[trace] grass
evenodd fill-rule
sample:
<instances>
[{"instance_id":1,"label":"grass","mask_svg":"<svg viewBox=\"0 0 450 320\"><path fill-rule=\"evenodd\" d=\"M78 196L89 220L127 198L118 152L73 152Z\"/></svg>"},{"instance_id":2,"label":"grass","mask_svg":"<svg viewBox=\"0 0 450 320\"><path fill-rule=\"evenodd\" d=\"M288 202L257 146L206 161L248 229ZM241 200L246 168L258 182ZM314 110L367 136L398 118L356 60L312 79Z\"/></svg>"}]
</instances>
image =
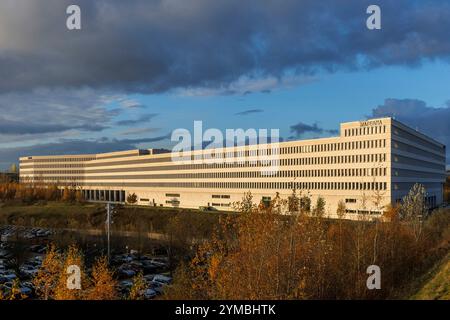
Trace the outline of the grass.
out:
<instances>
[{"instance_id":1,"label":"grass","mask_svg":"<svg viewBox=\"0 0 450 320\"><path fill-rule=\"evenodd\" d=\"M73 203L75 204L60 202L39 202L31 205L27 205L19 202L0 203L0 224L18 225L25 226L55 228L88 229L95 229L104 227L106 215L105 205L100 203ZM117 230L128 231L165 232L167 226L172 218L178 215L183 215L182 223L195 231L200 235L207 236L218 221L223 212L202 212L198 210L183 209L179 208L155 207L125 206L121 206L116 209L113 228Z\"/></svg>"},{"instance_id":2,"label":"grass","mask_svg":"<svg viewBox=\"0 0 450 320\"><path fill-rule=\"evenodd\" d=\"M429 271L422 279L422 284L420 289L410 298L416 300L450 300L450 254L447 254L444 258L431 269Z\"/></svg>"}]
</instances>

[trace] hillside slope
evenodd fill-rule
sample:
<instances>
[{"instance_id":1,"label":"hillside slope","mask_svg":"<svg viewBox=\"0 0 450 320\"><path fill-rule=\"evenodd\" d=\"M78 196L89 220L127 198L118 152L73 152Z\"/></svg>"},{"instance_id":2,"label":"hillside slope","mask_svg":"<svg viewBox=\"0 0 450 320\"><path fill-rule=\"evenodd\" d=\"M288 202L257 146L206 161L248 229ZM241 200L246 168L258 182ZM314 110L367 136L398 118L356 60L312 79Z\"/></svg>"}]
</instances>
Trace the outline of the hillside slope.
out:
<instances>
[{"instance_id":1,"label":"hillside slope","mask_svg":"<svg viewBox=\"0 0 450 320\"><path fill-rule=\"evenodd\" d=\"M450 254L446 254L448 255L430 271L429 276L426 277L427 279L417 293L412 296L411 299L422 300L450 300Z\"/></svg>"}]
</instances>

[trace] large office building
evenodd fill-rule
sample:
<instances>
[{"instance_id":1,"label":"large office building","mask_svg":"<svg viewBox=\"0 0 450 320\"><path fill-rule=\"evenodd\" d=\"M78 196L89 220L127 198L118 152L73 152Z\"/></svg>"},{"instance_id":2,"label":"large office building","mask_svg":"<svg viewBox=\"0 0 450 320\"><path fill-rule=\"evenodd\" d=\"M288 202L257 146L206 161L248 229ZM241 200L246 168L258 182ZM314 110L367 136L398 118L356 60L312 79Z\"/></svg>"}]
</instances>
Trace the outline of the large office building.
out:
<instances>
[{"instance_id":1,"label":"large office building","mask_svg":"<svg viewBox=\"0 0 450 320\"><path fill-rule=\"evenodd\" d=\"M400 201L415 183L421 183L427 190L427 200L430 207L438 206L443 200L443 187L446 177L446 151L444 145L417 131L391 118L383 118L364 121L341 123L339 136L334 137L203 150L191 150L183 152L183 159L176 159L170 151L152 149L82 155L32 156L20 158L20 180L50 183L56 183L62 188L68 185L80 187L86 200L124 202L129 194L136 193L138 205L194 208L205 207L214 207L221 210L233 210L233 202L240 201L245 192L251 191L255 202L271 200L277 193L287 198L294 188L300 193L310 195L313 205L319 196L325 198L327 216L335 217L338 201L344 201L348 217L364 214L379 215L389 205ZM271 157L271 172L266 172L267 162L264 157ZM204 161L207 153L214 153L215 160Z\"/></svg>"}]
</instances>

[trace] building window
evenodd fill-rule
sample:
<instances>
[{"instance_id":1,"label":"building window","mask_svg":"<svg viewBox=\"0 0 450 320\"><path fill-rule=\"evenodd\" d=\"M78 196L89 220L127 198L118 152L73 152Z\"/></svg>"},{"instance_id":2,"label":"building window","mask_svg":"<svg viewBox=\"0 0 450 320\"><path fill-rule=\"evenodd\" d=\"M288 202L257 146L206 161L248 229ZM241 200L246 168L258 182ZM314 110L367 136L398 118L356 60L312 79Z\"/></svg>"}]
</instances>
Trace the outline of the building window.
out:
<instances>
[{"instance_id":1,"label":"building window","mask_svg":"<svg viewBox=\"0 0 450 320\"><path fill-rule=\"evenodd\" d=\"M172 193L166 193L166 197L180 197L180 194Z\"/></svg>"}]
</instances>

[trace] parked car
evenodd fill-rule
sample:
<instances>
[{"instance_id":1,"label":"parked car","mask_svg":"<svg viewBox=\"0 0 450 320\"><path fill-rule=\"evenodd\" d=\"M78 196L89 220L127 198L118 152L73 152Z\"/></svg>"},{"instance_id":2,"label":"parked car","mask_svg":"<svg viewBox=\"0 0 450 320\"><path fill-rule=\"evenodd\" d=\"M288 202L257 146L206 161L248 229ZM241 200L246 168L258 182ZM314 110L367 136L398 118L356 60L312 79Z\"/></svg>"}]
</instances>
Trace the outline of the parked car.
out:
<instances>
[{"instance_id":1,"label":"parked car","mask_svg":"<svg viewBox=\"0 0 450 320\"><path fill-rule=\"evenodd\" d=\"M161 283L166 285L171 283L172 282L172 278L161 274L158 274L154 276L152 281Z\"/></svg>"},{"instance_id":2,"label":"parked car","mask_svg":"<svg viewBox=\"0 0 450 320\"><path fill-rule=\"evenodd\" d=\"M165 285L159 282L155 281L150 281L150 283L149 283L151 287L158 295L162 294L163 290L163 289Z\"/></svg>"},{"instance_id":3,"label":"parked car","mask_svg":"<svg viewBox=\"0 0 450 320\"><path fill-rule=\"evenodd\" d=\"M155 297L157 294L158 293L154 290L150 288L149 288L147 289L146 289L144 293L144 297L147 299L151 299Z\"/></svg>"}]
</instances>

